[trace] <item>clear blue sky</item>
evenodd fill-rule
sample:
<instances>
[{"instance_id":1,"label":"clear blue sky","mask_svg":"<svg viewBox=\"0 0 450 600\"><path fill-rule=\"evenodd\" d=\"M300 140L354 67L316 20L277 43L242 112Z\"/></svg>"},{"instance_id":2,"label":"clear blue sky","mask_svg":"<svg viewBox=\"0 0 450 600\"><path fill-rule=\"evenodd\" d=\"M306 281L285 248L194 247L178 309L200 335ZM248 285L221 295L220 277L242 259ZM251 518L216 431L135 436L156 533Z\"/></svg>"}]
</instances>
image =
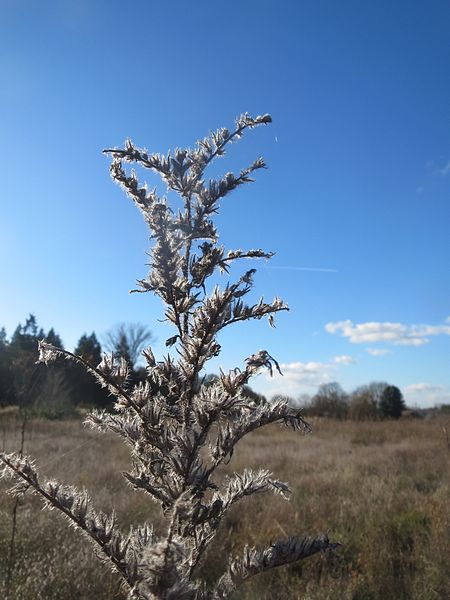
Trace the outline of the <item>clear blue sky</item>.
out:
<instances>
[{"instance_id":1,"label":"clear blue sky","mask_svg":"<svg viewBox=\"0 0 450 600\"><path fill-rule=\"evenodd\" d=\"M1 271L0 322L9 333L33 311L43 328L54 327L68 348L73 348L82 333L94 330L99 336L118 321L141 321L155 330L155 351L161 358L170 331L157 320L163 316L160 304L148 295L127 295L136 278L144 276L148 235L138 212L108 177L108 160L101 153L102 148L121 145L126 137L154 152L194 143L211 129L231 125L241 112L272 114L274 125L253 131L216 165L216 173L243 166L262 153L270 169L259 173L257 183L239 189L225 201L219 221L223 244L230 248L260 247L278 252L270 265L259 265L254 293L270 299L278 293L292 310L279 316L275 331L262 322L239 325L223 337L223 354L211 368L242 366L245 357L264 347L284 365L285 378L268 381L264 374L256 379L253 387L268 393L283 391L294 396L314 391L319 383L338 379L346 390L373 380L385 380L402 388L408 402L426 405L450 400L450 40L450 5L447 0L419 1L219 1L163 2L103 0L0 0L0 124L1 204L0 267Z\"/></svg>"}]
</instances>

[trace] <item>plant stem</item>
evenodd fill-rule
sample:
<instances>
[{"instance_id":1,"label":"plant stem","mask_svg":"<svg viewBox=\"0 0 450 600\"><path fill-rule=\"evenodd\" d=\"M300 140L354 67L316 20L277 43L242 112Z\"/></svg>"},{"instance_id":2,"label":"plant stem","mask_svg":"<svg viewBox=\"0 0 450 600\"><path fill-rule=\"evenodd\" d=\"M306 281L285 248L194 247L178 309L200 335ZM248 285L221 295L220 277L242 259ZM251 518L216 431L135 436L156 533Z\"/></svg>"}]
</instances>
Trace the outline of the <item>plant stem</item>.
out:
<instances>
[{"instance_id":1,"label":"plant stem","mask_svg":"<svg viewBox=\"0 0 450 600\"><path fill-rule=\"evenodd\" d=\"M16 496L13 507L12 514L12 525L11 536L9 546L6 580L5 591L5 600L9 600L10 596L13 571L14 571L15 543L17 532L17 515L21 498ZM27 423L27 413L25 408L22 412L21 438L19 454L22 458L24 449L26 425Z\"/></svg>"}]
</instances>

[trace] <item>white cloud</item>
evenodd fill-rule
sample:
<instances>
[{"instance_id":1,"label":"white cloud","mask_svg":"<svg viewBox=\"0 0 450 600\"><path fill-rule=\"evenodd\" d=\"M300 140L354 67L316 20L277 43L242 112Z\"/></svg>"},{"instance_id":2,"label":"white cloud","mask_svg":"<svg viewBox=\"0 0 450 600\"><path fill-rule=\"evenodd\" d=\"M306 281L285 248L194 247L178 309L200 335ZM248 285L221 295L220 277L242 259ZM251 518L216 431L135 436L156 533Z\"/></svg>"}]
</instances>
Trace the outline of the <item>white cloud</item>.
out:
<instances>
[{"instance_id":1,"label":"white cloud","mask_svg":"<svg viewBox=\"0 0 450 600\"><path fill-rule=\"evenodd\" d=\"M291 363L281 364L280 367L283 374L283 384L286 383L291 387L294 385L306 384L307 385L318 385L330 381L330 363L312 362L303 363L299 362L293 362Z\"/></svg>"},{"instance_id":2,"label":"white cloud","mask_svg":"<svg viewBox=\"0 0 450 600\"><path fill-rule=\"evenodd\" d=\"M386 355L391 353L391 350L384 348L366 348L366 352L373 356L377 357Z\"/></svg>"},{"instance_id":3,"label":"white cloud","mask_svg":"<svg viewBox=\"0 0 450 600\"><path fill-rule=\"evenodd\" d=\"M354 364L355 360L348 355L336 356L328 362L295 362L280 364L280 368L283 374L283 377L276 373L271 378L269 374L265 374L265 386L257 385L258 389L267 396L282 395L298 397L300 393L316 391L317 387L323 384L328 383L336 379L336 372L339 366L346 366Z\"/></svg>"},{"instance_id":4,"label":"white cloud","mask_svg":"<svg viewBox=\"0 0 450 600\"><path fill-rule=\"evenodd\" d=\"M429 343L431 336L440 335L450 335L450 324L436 325L406 325L401 323L385 322L368 322L355 324L350 320L327 323L324 329L329 333L338 333L343 337L348 338L351 343L368 343L383 342L395 345L420 346Z\"/></svg>"},{"instance_id":5,"label":"white cloud","mask_svg":"<svg viewBox=\"0 0 450 600\"><path fill-rule=\"evenodd\" d=\"M408 406L431 407L441 404L445 404L450 403L450 387L444 385L421 382L405 386L402 390L405 400Z\"/></svg>"},{"instance_id":6,"label":"white cloud","mask_svg":"<svg viewBox=\"0 0 450 600\"><path fill-rule=\"evenodd\" d=\"M352 357L348 355L341 355L334 357L333 362L336 364L344 365L348 365L355 364L356 360Z\"/></svg>"},{"instance_id":7,"label":"white cloud","mask_svg":"<svg viewBox=\"0 0 450 600\"><path fill-rule=\"evenodd\" d=\"M438 170L439 174L443 176L448 176L446 175L450 174L450 161L448 161L443 167Z\"/></svg>"},{"instance_id":8,"label":"white cloud","mask_svg":"<svg viewBox=\"0 0 450 600\"><path fill-rule=\"evenodd\" d=\"M418 383L412 384L405 386L404 391L405 393L409 393L416 394L414 393L434 392L438 392L444 390L445 386L438 384L433 384L420 382L422 383Z\"/></svg>"}]
</instances>

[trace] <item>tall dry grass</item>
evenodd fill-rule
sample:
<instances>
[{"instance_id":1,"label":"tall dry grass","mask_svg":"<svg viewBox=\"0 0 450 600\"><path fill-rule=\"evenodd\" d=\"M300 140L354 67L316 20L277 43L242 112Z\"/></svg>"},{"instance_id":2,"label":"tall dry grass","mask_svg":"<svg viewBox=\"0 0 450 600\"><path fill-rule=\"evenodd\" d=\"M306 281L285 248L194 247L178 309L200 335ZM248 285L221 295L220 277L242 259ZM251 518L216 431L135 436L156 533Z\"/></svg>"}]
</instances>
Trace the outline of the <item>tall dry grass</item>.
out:
<instances>
[{"instance_id":1,"label":"tall dry grass","mask_svg":"<svg viewBox=\"0 0 450 600\"><path fill-rule=\"evenodd\" d=\"M244 599L373 600L429 600L450 598L450 454L439 421L410 421L359 423L315 419L312 435L304 436L272 428L254 433L242 442L226 470L230 472L263 465L291 484L294 495L288 504L278 497L256 496L235 507L228 517L211 553L216 558L203 564L203 572L209 580L222 573L228 552L240 552L244 541L257 544L293 533L318 533L328 529L331 538L343 544L336 557L321 556L256 577L239 597ZM90 544L66 526L55 512L42 512L39 498L26 494L19 509L16 553L12 597L18 600L110 600L123 598L116 579L93 558ZM150 520L161 527L158 510L144 495L130 492L120 472L128 467L128 453L117 440L85 430L79 421L51 422L35 420L29 423L25 451L35 456L42 474L89 489L99 508L110 509L114 506L124 527L131 522ZM0 593L5 580L11 524L12 500L0 492ZM20 430L13 416L3 416L0 425L0 444L13 451L18 447Z\"/></svg>"}]
</instances>

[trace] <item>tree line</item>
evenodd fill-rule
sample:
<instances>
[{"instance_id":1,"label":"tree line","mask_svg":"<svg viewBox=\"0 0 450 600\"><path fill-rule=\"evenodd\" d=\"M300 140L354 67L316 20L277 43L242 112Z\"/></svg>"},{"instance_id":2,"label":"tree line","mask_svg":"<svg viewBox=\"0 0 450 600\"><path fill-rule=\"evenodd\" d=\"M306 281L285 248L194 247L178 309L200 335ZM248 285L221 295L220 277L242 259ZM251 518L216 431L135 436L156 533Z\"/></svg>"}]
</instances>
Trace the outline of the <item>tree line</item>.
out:
<instances>
[{"instance_id":1,"label":"tree line","mask_svg":"<svg viewBox=\"0 0 450 600\"><path fill-rule=\"evenodd\" d=\"M54 418L68 416L80 406L112 408L112 400L107 390L99 386L95 379L79 365L71 362L60 361L48 368L36 363L38 341L44 339L56 347L63 348L61 337L51 327L47 332L39 326L34 315L30 314L23 325L19 323L9 340L4 328L0 328L0 406L16 405L40 416ZM406 407L400 388L384 382L375 382L356 388L352 393L346 393L337 382L322 384L314 396L302 396L295 404L300 404L306 416L320 416L340 419L371 420L386 418L399 418ZM141 324L126 324L122 323L113 328L104 335L103 349L95 331L88 335L84 333L79 339L73 352L95 366L101 363L103 351L125 359L130 366L130 385L146 379L145 369L139 366L139 357L142 351L153 339L151 331ZM243 395L257 401L266 399L246 385L243 389ZM205 383L214 383L219 377L211 374L206 376Z\"/></svg>"},{"instance_id":2,"label":"tree line","mask_svg":"<svg viewBox=\"0 0 450 600\"><path fill-rule=\"evenodd\" d=\"M63 348L63 343L58 333L52 328L46 331L38 325L36 317L31 313L23 325L19 323L9 340L4 327L0 329L0 407L15 405L37 415L50 418L57 418L68 416L75 411L77 406L94 406L100 408L112 408L112 400L107 390L99 386L93 378L78 364L61 360L47 369L44 364L36 364L38 341L44 339L56 347ZM104 351L125 359L130 367L130 385L145 379L145 369L137 364L142 349L152 340L152 333L142 324L126 324L122 323L113 328L105 334L103 348L95 332L81 335L74 350L74 354L81 356L92 365L96 366L101 363Z\"/></svg>"},{"instance_id":3,"label":"tree line","mask_svg":"<svg viewBox=\"0 0 450 600\"><path fill-rule=\"evenodd\" d=\"M373 382L367 385L360 386L350 393L346 393L337 381L320 385L317 392L313 397L302 397L298 400L306 415L357 420L375 420L389 418L398 419L407 408L401 391L397 386L382 382Z\"/></svg>"}]
</instances>

